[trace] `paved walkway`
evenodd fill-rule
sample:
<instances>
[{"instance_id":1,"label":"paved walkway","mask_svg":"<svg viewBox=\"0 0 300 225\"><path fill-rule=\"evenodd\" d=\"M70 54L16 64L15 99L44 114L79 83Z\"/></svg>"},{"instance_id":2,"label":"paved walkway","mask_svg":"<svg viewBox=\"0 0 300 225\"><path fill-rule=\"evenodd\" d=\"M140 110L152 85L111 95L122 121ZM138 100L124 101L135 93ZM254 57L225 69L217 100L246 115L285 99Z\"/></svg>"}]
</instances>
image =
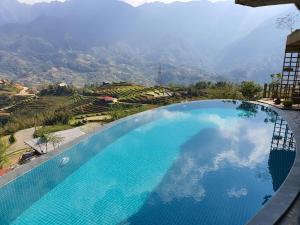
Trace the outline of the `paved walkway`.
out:
<instances>
[{"instance_id":1,"label":"paved walkway","mask_svg":"<svg viewBox=\"0 0 300 225\"><path fill-rule=\"evenodd\" d=\"M279 221L277 221L276 225L300 225L300 197L299 193L300 189L300 179L299 175L300 169L300 165L299 161L300 157L300 115L299 106L294 109L296 110L283 110L282 107L278 107L278 105L274 105L273 101L260 100L259 102L273 106L288 123L294 134L294 137L296 142L297 152L294 166L284 184L283 183L285 191L279 189L279 193L276 194L273 199L273 205L266 210L264 209L260 211L258 216L252 220L250 224L254 224L265 225L260 223L266 220L266 218L271 217L278 215L282 215L282 213L279 214L278 210L283 206L283 208L289 204L291 204L287 211L283 215ZM298 196L294 200L295 192ZM291 198L293 201L292 205L291 203L285 203L290 202Z\"/></svg>"},{"instance_id":2,"label":"paved walkway","mask_svg":"<svg viewBox=\"0 0 300 225\"><path fill-rule=\"evenodd\" d=\"M99 128L103 126L103 124L102 123L94 122L92 123L87 123L87 124L80 127L80 130L83 131L83 132L88 134L93 133L99 129Z\"/></svg>"},{"instance_id":3,"label":"paved walkway","mask_svg":"<svg viewBox=\"0 0 300 225\"><path fill-rule=\"evenodd\" d=\"M26 140L28 140L32 139L33 135L35 129L33 128L28 128L30 129L25 129L17 132L15 133L16 141L15 143L8 147L7 152L9 154L22 149L28 148L28 147L25 143Z\"/></svg>"},{"instance_id":4,"label":"paved walkway","mask_svg":"<svg viewBox=\"0 0 300 225\"><path fill-rule=\"evenodd\" d=\"M25 141L26 145L27 145L33 149L41 154L43 154L51 152L59 148L59 146L67 144L80 137L85 135L86 133L82 131L79 127L76 128L52 133L51 136L57 140L55 141L44 142L39 138L32 139Z\"/></svg>"},{"instance_id":5,"label":"paved walkway","mask_svg":"<svg viewBox=\"0 0 300 225\"><path fill-rule=\"evenodd\" d=\"M299 194L297 198L291 207L286 213L283 217L278 223L278 225L300 225L300 196ZM300 112L287 110L280 110L281 114L290 119L290 121L294 122L289 124L292 128L294 131L296 141L297 142L299 147L300 139ZM300 154L300 149L298 147L297 151L297 154Z\"/></svg>"}]
</instances>

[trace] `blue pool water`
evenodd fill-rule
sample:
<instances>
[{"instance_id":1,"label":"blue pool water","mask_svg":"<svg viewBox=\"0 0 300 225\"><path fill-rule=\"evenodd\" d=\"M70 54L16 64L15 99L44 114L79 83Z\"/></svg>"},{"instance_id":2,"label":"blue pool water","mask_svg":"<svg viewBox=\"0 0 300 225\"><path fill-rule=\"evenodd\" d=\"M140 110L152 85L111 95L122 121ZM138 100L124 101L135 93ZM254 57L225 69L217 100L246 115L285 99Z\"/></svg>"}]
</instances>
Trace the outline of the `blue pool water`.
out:
<instances>
[{"instance_id":1,"label":"blue pool water","mask_svg":"<svg viewBox=\"0 0 300 225\"><path fill-rule=\"evenodd\" d=\"M287 130L284 135L280 136L278 125L288 128L284 121L274 112L262 106L239 102L205 101L175 105L143 113L124 120L109 128L90 137L67 149L62 153L0 189L0 224L33 225L86 224L109 225L119 224L124 225L180 225L237 225L244 224L255 215L276 192L287 176L295 158L295 147L291 132ZM61 160L67 157L70 161L65 165L61 166Z\"/></svg>"}]
</instances>

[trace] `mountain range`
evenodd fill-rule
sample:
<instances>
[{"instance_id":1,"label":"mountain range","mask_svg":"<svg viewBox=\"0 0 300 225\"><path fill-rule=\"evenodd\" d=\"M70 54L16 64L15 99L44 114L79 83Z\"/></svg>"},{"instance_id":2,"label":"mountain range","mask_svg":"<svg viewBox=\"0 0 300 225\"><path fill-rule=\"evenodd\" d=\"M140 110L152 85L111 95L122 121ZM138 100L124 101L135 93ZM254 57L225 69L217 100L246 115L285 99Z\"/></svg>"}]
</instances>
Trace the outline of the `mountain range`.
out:
<instances>
[{"instance_id":1,"label":"mountain range","mask_svg":"<svg viewBox=\"0 0 300 225\"><path fill-rule=\"evenodd\" d=\"M228 79L234 81L239 81L251 79L261 82L268 81L270 73L278 73L281 69L287 31L276 29L276 18L291 12L298 11L292 6L259 8L255 9L236 5L229 1L212 3L206 0L187 2L176 2L171 4L155 3L149 3L138 7L134 7L124 2L116 0L71 0L64 2L43 3L31 5L22 4L15 0L0 0L0 76L20 81L26 84L42 84L46 82L63 81L79 86L86 83L106 81L127 81L149 85L158 84L177 83L186 84L202 80L217 80Z\"/></svg>"}]
</instances>

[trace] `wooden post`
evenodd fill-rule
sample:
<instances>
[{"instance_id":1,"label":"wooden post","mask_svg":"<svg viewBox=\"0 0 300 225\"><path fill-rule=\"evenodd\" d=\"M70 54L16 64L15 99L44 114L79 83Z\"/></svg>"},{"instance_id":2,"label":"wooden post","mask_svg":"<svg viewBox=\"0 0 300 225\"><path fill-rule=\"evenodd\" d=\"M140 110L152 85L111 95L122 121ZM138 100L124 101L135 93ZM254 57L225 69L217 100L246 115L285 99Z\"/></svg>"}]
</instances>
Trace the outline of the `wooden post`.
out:
<instances>
[{"instance_id":1,"label":"wooden post","mask_svg":"<svg viewBox=\"0 0 300 225\"><path fill-rule=\"evenodd\" d=\"M267 97L267 93L268 85L266 82L264 85L263 94L263 98L266 98Z\"/></svg>"},{"instance_id":2,"label":"wooden post","mask_svg":"<svg viewBox=\"0 0 300 225\"><path fill-rule=\"evenodd\" d=\"M273 89L274 89L272 84L270 84L269 87L269 98L273 98Z\"/></svg>"}]
</instances>

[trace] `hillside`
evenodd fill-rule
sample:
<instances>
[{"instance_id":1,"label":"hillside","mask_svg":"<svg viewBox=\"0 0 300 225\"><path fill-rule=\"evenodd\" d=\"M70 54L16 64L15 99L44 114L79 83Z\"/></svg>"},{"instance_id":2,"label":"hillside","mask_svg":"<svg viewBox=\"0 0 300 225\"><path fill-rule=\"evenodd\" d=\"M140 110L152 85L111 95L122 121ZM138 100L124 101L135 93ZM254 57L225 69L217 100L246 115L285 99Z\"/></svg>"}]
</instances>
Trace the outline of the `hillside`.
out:
<instances>
[{"instance_id":1,"label":"hillside","mask_svg":"<svg viewBox=\"0 0 300 225\"><path fill-rule=\"evenodd\" d=\"M159 3L146 4L139 7L133 7L123 2L112 0L73 0L63 3L39 4L31 6L19 3L13 0L0 0L0 4L5 5L0 12L0 18L6 18L6 22L2 22L0 29L0 76L14 78L26 83L40 83L65 80L76 85L81 85L87 82L106 81L129 81L151 85L159 83L181 83L186 84L195 82L199 80L214 80L227 79L238 80L252 77L259 81L267 80L269 74L280 71L280 60L283 54L282 49L286 33L275 28L275 18L287 11L293 10L292 6L285 7L265 8L258 10L235 5L230 2L211 3L206 0L184 3L163 4ZM262 37L268 40L258 50L254 50ZM162 69L160 78L158 74L160 64ZM265 52L269 52L267 61Z\"/></svg>"}]
</instances>

